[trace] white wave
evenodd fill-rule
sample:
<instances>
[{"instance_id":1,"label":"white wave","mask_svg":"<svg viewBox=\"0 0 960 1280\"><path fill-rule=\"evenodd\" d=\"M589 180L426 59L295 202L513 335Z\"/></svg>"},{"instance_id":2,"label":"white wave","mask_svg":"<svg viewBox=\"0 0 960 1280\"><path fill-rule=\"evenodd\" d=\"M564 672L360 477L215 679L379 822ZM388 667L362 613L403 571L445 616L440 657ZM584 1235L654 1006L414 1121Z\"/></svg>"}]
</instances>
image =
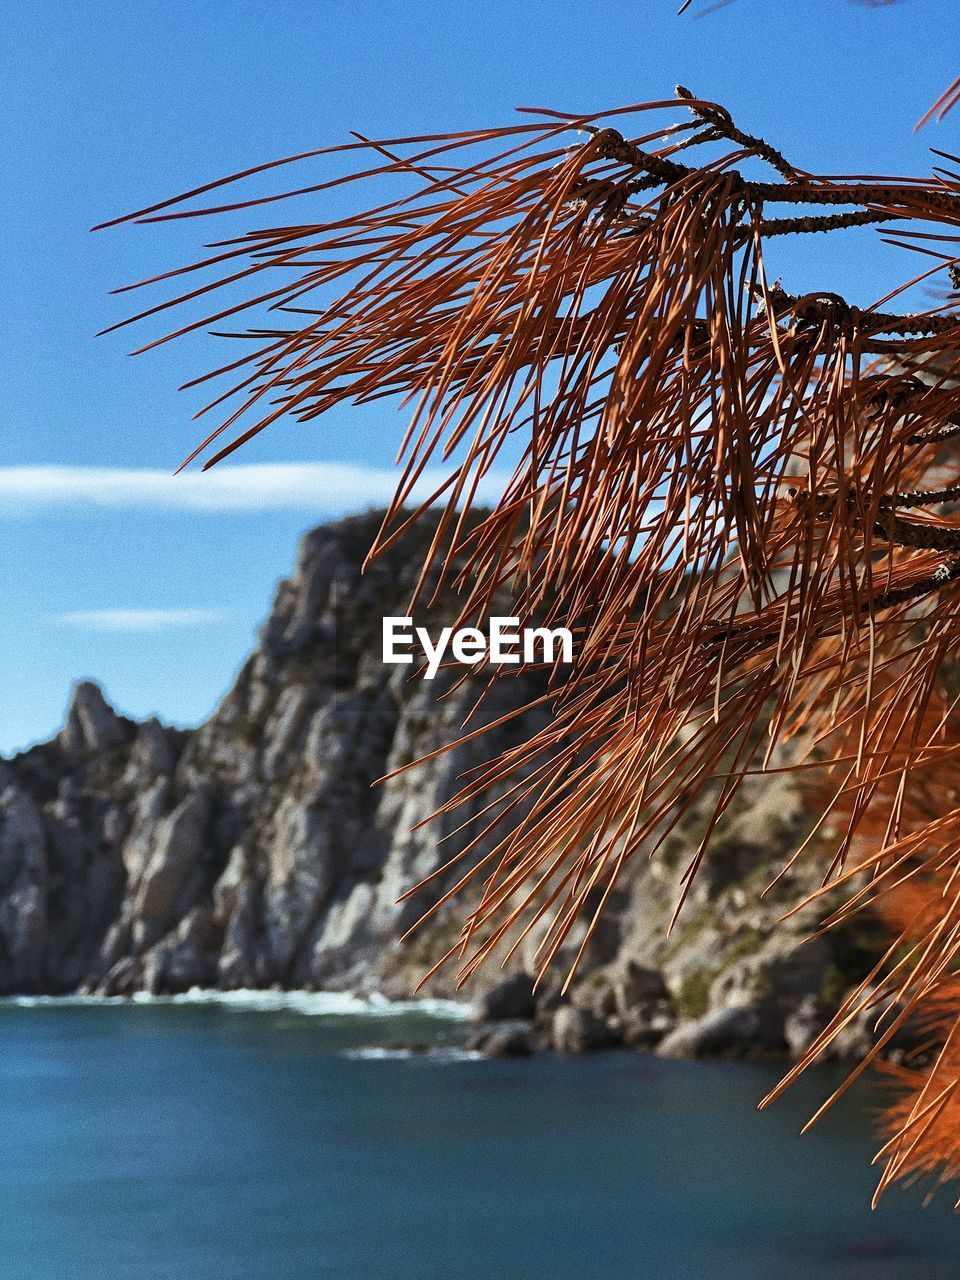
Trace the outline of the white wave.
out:
<instances>
[{"instance_id":1,"label":"white wave","mask_svg":"<svg viewBox=\"0 0 960 1280\"><path fill-rule=\"evenodd\" d=\"M195 987L183 993L172 995L155 995L142 991L129 996L70 995L65 996L23 995L0 998L0 1005L26 1008L68 1006L177 1005L210 1005L240 1012L291 1012L314 1017L332 1016L337 1017L371 1016L380 1018L411 1014L454 1020L464 1020L470 1016L470 1004L451 1000L431 999L394 1001L376 992L362 995L343 992L278 991L245 989L225 991Z\"/></svg>"},{"instance_id":2,"label":"white wave","mask_svg":"<svg viewBox=\"0 0 960 1280\"><path fill-rule=\"evenodd\" d=\"M421 1058L436 1062L476 1061L486 1059L481 1051L450 1047L437 1047L426 1049L417 1049L394 1047L367 1046L354 1049L344 1050L342 1056L352 1059L380 1061L385 1060L406 1060L414 1058Z\"/></svg>"}]
</instances>

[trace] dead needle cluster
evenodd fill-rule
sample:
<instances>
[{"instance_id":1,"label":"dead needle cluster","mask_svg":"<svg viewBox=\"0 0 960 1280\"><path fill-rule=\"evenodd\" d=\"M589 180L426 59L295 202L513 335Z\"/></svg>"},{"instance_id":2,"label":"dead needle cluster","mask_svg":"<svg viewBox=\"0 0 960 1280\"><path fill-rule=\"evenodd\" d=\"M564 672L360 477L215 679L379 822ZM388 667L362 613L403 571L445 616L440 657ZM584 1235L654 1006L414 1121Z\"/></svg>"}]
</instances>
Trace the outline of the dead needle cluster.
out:
<instances>
[{"instance_id":1,"label":"dead needle cluster","mask_svg":"<svg viewBox=\"0 0 960 1280\"><path fill-rule=\"evenodd\" d=\"M544 729L466 777L453 806L477 814L451 890L466 901L463 933L449 955L464 981L481 962L534 940L538 965L576 965L627 862L656 855L697 795L712 795L712 816L686 870L684 894L748 771L822 762L822 809L840 833L828 849L814 841L802 856L824 858L824 884L847 894L836 921L870 903L887 912L898 940L813 1049L812 1059L868 1000L887 1030L920 1015L931 1027L927 1066L900 1070L901 1094L891 1113L884 1180L921 1173L956 1176L960 1128L957 967L960 962L960 804L949 781L960 747L955 656L960 642L959 307L960 178L947 167L926 178L817 177L735 123L728 110L679 89L679 103L645 103L596 116L536 111L508 128L350 144L237 174L117 221L146 223L278 210L296 198L300 221L259 227L216 243L198 260L142 283L174 290L122 323L190 313L148 346L211 327L232 337L230 360L193 381L215 387L204 413L219 420L190 456L214 464L284 416L308 423L339 404L401 398L410 406L398 488L377 543L382 549L433 503L444 511L428 561L458 569L465 623L508 595L510 615L576 630L575 660L554 683ZM825 236L867 235L874 224L900 248L921 253L923 269L875 303L845 299L829 288L793 294L768 279L765 258L782 236L808 237L813 256ZM244 199L232 193L246 179L346 161L355 165ZM497 507L468 520L480 480L510 458L510 474ZM917 282L935 275L943 286L934 304L895 306ZM414 490L437 460L448 469L428 502L414 501ZM339 212L352 189L373 191L370 206ZM325 222L309 212L322 197L335 203Z\"/></svg>"}]
</instances>

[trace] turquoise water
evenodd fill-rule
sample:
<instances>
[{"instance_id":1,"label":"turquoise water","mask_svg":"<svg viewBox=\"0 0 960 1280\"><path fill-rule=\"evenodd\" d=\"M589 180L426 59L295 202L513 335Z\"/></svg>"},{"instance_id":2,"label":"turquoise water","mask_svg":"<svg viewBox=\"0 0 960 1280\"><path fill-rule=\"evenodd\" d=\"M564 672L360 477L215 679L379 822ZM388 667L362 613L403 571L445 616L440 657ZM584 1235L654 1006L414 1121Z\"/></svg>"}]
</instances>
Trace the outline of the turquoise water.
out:
<instances>
[{"instance_id":1,"label":"turquoise water","mask_svg":"<svg viewBox=\"0 0 960 1280\"><path fill-rule=\"evenodd\" d=\"M452 1057L346 1056L345 1050L402 1038L456 1045L464 1026L416 1015L303 1017L289 1012L251 1013L205 1006L0 1006L0 1276L5 1280L303 1280L307 1278L456 1280L638 1278L645 1280L938 1280L960 1276L960 1223L945 1205L921 1211L913 1194L894 1193L871 1215L870 1141L859 1105L834 1113L821 1130L799 1140L796 1129L829 1081L822 1075L762 1116L753 1107L775 1073L763 1067L671 1062L620 1053L572 1059L545 1056L523 1061L481 1061Z\"/></svg>"}]
</instances>

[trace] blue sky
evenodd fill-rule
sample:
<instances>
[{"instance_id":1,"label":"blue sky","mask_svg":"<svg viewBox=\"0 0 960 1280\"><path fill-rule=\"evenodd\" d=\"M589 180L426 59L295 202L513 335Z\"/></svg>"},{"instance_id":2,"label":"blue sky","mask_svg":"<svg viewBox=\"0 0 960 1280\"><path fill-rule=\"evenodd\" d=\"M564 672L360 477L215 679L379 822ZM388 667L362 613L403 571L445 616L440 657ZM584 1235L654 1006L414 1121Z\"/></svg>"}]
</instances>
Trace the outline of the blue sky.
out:
<instances>
[{"instance_id":1,"label":"blue sky","mask_svg":"<svg viewBox=\"0 0 960 1280\"><path fill-rule=\"evenodd\" d=\"M9 751L55 732L75 678L93 676L122 711L190 724L203 719L229 685L269 605L276 579L291 568L298 534L321 518L383 501L403 419L387 405L341 410L310 427L279 425L256 440L209 490L165 478L198 438L190 416L197 403L174 389L218 354L203 337L130 360L131 334L92 335L125 313L108 289L186 258L210 228L195 224L88 234L97 221L250 164L345 139L349 130L384 136L509 122L514 105L533 104L580 110L669 96L678 81L731 107L744 127L773 139L798 165L830 172L924 172L930 145L960 150L960 116L914 135L913 122L956 74L960 27L957 0L911 0L878 9L841 0L742 0L704 19L676 18L673 0L487 0L481 5L422 0L56 0L19 0L5 16L1 38L7 82L0 131L5 172L0 224L5 261L0 429L0 751ZM787 287L831 287L867 303L896 278L896 253L867 231L820 249L816 270L786 249L782 266Z\"/></svg>"}]
</instances>

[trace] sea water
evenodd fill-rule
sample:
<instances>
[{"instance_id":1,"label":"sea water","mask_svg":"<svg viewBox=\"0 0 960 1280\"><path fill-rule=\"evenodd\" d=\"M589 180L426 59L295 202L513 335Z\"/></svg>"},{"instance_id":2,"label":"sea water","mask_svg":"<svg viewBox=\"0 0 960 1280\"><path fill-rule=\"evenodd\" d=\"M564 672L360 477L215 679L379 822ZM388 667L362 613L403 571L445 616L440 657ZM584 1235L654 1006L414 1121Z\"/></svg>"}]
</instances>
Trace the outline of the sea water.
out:
<instances>
[{"instance_id":1,"label":"sea water","mask_svg":"<svg viewBox=\"0 0 960 1280\"><path fill-rule=\"evenodd\" d=\"M871 1214L870 1111L876 1096L863 1091L802 1139L798 1128L837 1077L816 1071L773 1109L758 1115L755 1104L775 1078L775 1067L677 1062L626 1053L488 1061L461 1052L468 1029L457 1006L398 1006L347 997L235 997L227 1003L196 995L168 1002L0 1002L0 1278L6 1280L299 1280L326 1276L346 1280L594 1280L919 1280L960 1277L960 1223L945 1200L924 1211L916 1193L893 1191Z\"/></svg>"}]
</instances>

